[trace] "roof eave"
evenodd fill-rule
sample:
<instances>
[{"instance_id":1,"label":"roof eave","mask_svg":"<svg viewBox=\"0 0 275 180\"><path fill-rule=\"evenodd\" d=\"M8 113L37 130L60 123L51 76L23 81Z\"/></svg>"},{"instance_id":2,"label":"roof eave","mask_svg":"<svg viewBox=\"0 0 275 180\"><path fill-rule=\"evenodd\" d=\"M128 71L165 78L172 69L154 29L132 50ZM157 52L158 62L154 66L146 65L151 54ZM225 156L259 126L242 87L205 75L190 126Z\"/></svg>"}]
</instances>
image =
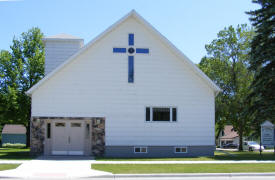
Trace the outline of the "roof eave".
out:
<instances>
[{"instance_id":1,"label":"roof eave","mask_svg":"<svg viewBox=\"0 0 275 180\"><path fill-rule=\"evenodd\" d=\"M192 66L195 71L195 73L198 73L200 77L201 75L203 80L204 79L210 87L214 90L214 95L216 96L219 92L223 91L206 75L181 51L175 46L164 36L148 22L141 16L133 10L132 13L134 17L138 17L136 19L140 21L141 23L145 24L145 27L149 27L151 31L152 31L157 34L158 34L159 38L165 43L163 44L167 44L169 45L168 47L173 50L175 54L177 54L180 58L184 58L188 64Z\"/></svg>"},{"instance_id":2,"label":"roof eave","mask_svg":"<svg viewBox=\"0 0 275 180\"><path fill-rule=\"evenodd\" d=\"M160 40L167 44L168 44L168 48L172 49L174 53L178 55L181 58L185 59L187 63L191 66L195 73L196 73L213 89L215 96L222 90L210 79L184 54L177 48L165 37L149 23L141 16L134 10L132 10L127 14L100 34L84 46L76 53L55 69L52 71L26 92L25 93L29 96L31 96L34 91L43 83L49 79L61 69L67 65L74 59L104 36L110 32L114 29L120 24L124 21L131 16L135 17L137 20L143 24L150 30L157 34Z\"/></svg>"},{"instance_id":3,"label":"roof eave","mask_svg":"<svg viewBox=\"0 0 275 180\"><path fill-rule=\"evenodd\" d=\"M96 42L108 33L110 32L117 26L129 17L135 13L136 13L135 10L132 10L131 12L127 14L119 20L104 31L102 33L95 37L95 38L85 45L77 52L68 59L65 61L55 69L52 71L37 83L27 91L24 93L31 97L32 94L41 84L49 79L57 72L72 61L75 58L87 49L93 44Z\"/></svg>"}]
</instances>

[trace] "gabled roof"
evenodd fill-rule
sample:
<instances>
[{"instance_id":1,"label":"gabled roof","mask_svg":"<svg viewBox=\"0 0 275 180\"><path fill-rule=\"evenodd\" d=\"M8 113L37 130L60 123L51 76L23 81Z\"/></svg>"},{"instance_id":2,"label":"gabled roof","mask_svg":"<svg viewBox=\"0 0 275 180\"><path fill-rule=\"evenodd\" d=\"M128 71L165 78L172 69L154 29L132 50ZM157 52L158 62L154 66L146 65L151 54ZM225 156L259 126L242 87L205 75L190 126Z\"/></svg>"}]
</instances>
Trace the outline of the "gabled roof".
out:
<instances>
[{"instance_id":1,"label":"gabled roof","mask_svg":"<svg viewBox=\"0 0 275 180\"><path fill-rule=\"evenodd\" d=\"M2 132L2 134L26 134L26 127L22 125L18 124L6 124L3 129Z\"/></svg>"},{"instance_id":2,"label":"gabled roof","mask_svg":"<svg viewBox=\"0 0 275 180\"><path fill-rule=\"evenodd\" d=\"M220 137L220 139L232 139L239 136L236 131L235 132L232 125L227 125L225 126L223 132L224 130L224 136Z\"/></svg>"},{"instance_id":3,"label":"gabled roof","mask_svg":"<svg viewBox=\"0 0 275 180\"><path fill-rule=\"evenodd\" d=\"M220 139L233 139L237 137L239 137L237 133L235 132L236 133L232 133L228 135L220 137Z\"/></svg>"},{"instance_id":4,"label":"gabled roof","mask_svg":"<svg viewBox=\"0 0 275 180\"><path fill-rule=\"evenodd\" d=\"M271 122L266 120L265 122L260 125L263 127L274 127L274 126Z\"/></svg>"},{"instance_id":5,"label":"gabled roof","mask_svg":"<svg viewBox=\"0 0 275 180\"><path fill-rule=\"evenodd\" d=\"M176 55L185 62L190 68L192 70L211 88L212 88L215 93L215 95L219 93L220 89L217 85L196 66L193 62L178 49L166 38L160 33L149 23L134 10L133 10L127 14L122 18L104 31L91 41L83 47L76 53L73 55L63 63L60 65L41 80L26 92L27 95L30 95L38 88L57 73L59 71L73 61L81 54L96 43L102 38L115 29L121 24L129 18L133 17L134 18L141 24L150 31L158 37L166 46L168 48Z\"/></svg>"}]
</instances>

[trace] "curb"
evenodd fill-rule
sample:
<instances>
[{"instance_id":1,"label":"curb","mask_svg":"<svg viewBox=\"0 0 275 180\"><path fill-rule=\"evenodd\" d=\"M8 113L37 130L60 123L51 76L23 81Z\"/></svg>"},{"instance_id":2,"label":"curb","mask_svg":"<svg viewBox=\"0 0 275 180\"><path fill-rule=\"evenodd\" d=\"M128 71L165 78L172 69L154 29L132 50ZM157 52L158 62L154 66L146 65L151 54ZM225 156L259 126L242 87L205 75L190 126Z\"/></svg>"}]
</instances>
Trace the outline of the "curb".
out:
<instances>
[{"instance_id":1,"label":"curb","mask_svg":"<svg viewBox=\"0 0 275 180\"><path fill-rule=\"evenodd\" d=\"M275 177L275 173L184 173L180 174L121 174L105 175L101 175L82 177L78 177L81 178L100 178L98 179L105 178L111 178L113 179L118 178L155 178L168 177L172 178L189 177L249 177L256 176L260 177L262 176L271 177ZM25 179L25 177L20 177L2 176L0 174L0 179L4 179L2 178L9 179ZM44 179L43 177L41 178L37 178L37 177L34 179Z\"/></svg>"},{"instance_id":2,"label":"curb","mask_svg":"<svg viewBox=\"0 0 275 180\"><path fill-rule=\"evenodd\" d=\"M271 177L274 176L275 178L275 173L186 173L182 174L118 174L110 175L94 176L86 177L89 178L128 178L136 178L155 177L235 177L254 176L267 176Z\"/></svg>"},{"instance_id":3,"label":"curb","mask_svg":"<svg viewBox=\"0 0 275 180\"><path fill-rule=\"evenodd\" d=\"M231 161L225 160L222 160L218 161L99 161L91 162L91 164L242 164L240 163L247 164L252 164L250 163L257 164L261 163L266 164L274 164L275 162L274 160L237 160Z\"/></svg>"}]
</instances>

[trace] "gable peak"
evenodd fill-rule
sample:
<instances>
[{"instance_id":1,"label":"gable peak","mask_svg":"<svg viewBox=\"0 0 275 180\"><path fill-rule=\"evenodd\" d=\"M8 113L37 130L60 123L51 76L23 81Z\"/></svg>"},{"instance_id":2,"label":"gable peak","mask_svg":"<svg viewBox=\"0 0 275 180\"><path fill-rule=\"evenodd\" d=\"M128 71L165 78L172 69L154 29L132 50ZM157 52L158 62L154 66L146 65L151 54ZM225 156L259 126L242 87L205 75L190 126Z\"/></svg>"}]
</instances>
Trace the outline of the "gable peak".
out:
<instances>
[{"instance_id":1,"label":"gable peak","mask_svg":"<svg viewBox=\"0 0 275 180\"><path fill-rule=\"evenodd\" d=\"M159 32L148 22L140 15L133 9L132 10L115 23L108 28L88 43L76 53L69 58L63 63L56 68L31 88L26 92L27 95L31 95L38 87L52 77L59 71L64 67L89 48L98 42L98 41L109 33L117 27L127 20L132 17L136 20L149 31L156 35L157 38L163 43L177 56L189 66L193 72L195 72L198 76L202 78L207 85L213 90L215 95L216 95L222 90L211 80L184 54L178 49L166 38Z\"/></svg>"}]
</instances>

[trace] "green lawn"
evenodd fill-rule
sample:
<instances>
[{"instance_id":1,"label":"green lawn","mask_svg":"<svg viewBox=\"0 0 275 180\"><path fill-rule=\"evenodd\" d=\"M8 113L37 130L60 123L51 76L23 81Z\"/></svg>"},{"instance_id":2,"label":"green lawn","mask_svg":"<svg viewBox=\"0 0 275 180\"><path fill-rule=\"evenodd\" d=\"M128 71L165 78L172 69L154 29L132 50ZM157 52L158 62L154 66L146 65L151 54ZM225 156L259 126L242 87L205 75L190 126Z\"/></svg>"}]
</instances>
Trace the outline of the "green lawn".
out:
<instances>
[{"instance_id":1,"label":"green lawn","mask_svg":"<svg viewBox=\"0 0 275 180\"><path fill-rule=\"evenodd\" d=\"M31 156L30 153L30 149L26 148L24 149L8 148L0 148L0 159L9 160L27 160L35 158L35 156Z\"/></svg>"},{"instance_id":2,"label":"green lawn","mask_svg":"<svg viewBox=\"0 0 275 180\"><path fill-rule=\"evenodd\" d=\"M20 164L0 164L0 171L4 170L8 170L17 168Z\"/></svg>"},{"instance_id":3,"label":"green lawn","mask_svg":"<svg viewBox=\"0 0 275 180\"><path fill-rule=\"evenodd\" d=\"M253 172L275 172L275 164L243 164L238 164L93 164L92 169L110 172L116 174L139 174L170 173L230 173Z\"/></svg>"},{"instance_id":4,"label":"green lawn","mask_svg":"<svg viewBox=\"0 0 275 180\"><path fill-rule=\"evenodd\" d=\"M203 157L183 158L113 158L97 157L96 160L103 161L204 161L223 160L275 160L275 156L273 152L263 152L261 157L259 153L260 152L246 152L248 151L240 152L229 152L225 153L217 151L216 151L214 156L212 157Z\"/></svg>"}]
</instances>

